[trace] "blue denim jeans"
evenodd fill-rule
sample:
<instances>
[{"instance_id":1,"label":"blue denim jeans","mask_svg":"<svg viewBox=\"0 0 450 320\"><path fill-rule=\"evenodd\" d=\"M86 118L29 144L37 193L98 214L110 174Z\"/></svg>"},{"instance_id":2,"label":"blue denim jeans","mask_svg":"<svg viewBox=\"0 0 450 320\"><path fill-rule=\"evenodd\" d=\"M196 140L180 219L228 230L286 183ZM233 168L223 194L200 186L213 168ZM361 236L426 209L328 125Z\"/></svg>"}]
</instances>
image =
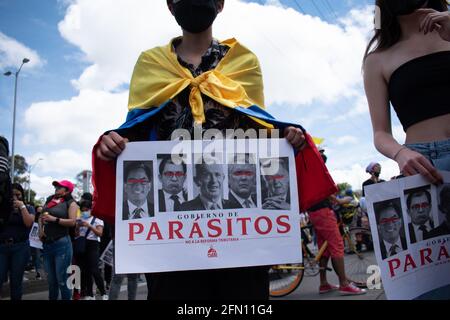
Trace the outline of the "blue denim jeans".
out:
<instances>
[{"instance_id":1,"label":"blue denim jeans","mask_svg":"<svg viewBox=\"0 0 450 320\"><path fill-rule=\"evenodd\" d=\"M429 160L430 160L437 169L445 171L450 171L450 139L447 140L427 143L404 144L405 146L415 151L420 153L425 156Z\"/></svg>"},{"instance_id":2,"label":"blue denim jeans","mask_svg":"<svg viewBox=\"0 0 450 320\"><path fill-rule=\"evenodd\" d=\"M44 263L44 268L47 273L49 289L49 300L57 300L58 298L59 292L61 292L61 300L70 300L72 295L72 290L68 288L67 284L68 274L67 272L72 260L72 244L69 236L65 236L52 243L47 244L43 243L43 250L42 254Z\"/></svg>"},{"instance_id":3,"label":"blue denim jeans","mask_svg":"<svg viewBox=\"0 0 450 320\"><path fill-rule=\"evenodd\" d=\"M30 250L29 241L22 242L11 244L0 244L0 289L6 281L9 273L10 285L10 290L11 300L22 300L22 289L23 277L26 265L29 260L30 254Z\"/></svg>"}]
</instances>

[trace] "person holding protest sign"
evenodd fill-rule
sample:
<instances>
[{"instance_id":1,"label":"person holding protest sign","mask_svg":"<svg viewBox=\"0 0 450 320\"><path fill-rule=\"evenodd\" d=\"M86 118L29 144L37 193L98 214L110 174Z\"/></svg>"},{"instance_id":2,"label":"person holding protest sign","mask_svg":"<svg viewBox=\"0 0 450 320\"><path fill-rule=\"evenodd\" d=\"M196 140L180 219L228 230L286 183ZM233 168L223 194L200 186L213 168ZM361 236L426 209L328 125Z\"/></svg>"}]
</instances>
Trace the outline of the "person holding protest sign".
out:
<instances>
[{"instance_id":1,"label":"person holding protest sign","mask_svg":"<svg viewBox=\"0 0 450 320\"><path fill-rule=\"evenodd\" d=\"M450 171L450 126L450 109L448 105L448 93L450 89L450 81L448 77L450 70L450 17L447 0L377 0L376 4L380 10L381 25L369 43L364 56L363 68L364 72L364 84L372 121L375 147L384 155L397 162L402 175L407 176L421 174L433 184L441 184L443 179L438 170ZM405 145L400 145L392 135L390 115L390 101L406 133ZM450 298L450 285L435 293L421 296L421 299L435 297Z\"/></svg>"},{"instance_id":2,"label":"person holding protest sign","mask_svg":"<svg viewBox=\"0 0 450 320\"><path fill-rule=\"evenodd\" d=\"M381 14L381 28L377 29L366 50L364 58L364 77L365 89L372 120L375 146L381 153L397 162L402 174L406 176L421 174L431 182L437 184L442 183L442 177L437 170L450 170L450 126L450 109L448 105L448 93L450 89L450 82L447 75L450 71L450 17L447 0L411 0L407 1L391 0L376 0ZM389 112L389 102L391 102L406 133L406 145L401 145L393 138Z\"/></svg>"},{"instance_id":3,"label":"person holding protest sign","mask_svg":"<svg viewBox=\"0 0 450 320\"><path fill-rule=\"evenodd\" d=\"M300 205L305 208L336 191L336 187L323 163L311 137L300 126L280 122L264 111L264 103L262 75L258 60L254 54L234 39L219 41L212 37L212 25L216 17L224 9L224 0L167 0L168 8L183 31L183 36L172 40L168 46L155 48L142 53L136 64L130 86L129 109L128 121L120 128L103 135L93 149L94 213L103 219L113 221L115 185L114 161L124 149L128 141L167 140L176 129L183 129L190 133L200 128L202 133L209 129L218 129L222 131L229 129L262 129L272 133L274 128L281 129L285 137L297 151L297 172L300 195ZM268 267L248 267L242 268L194 271L151 274L151 286L148 298L153 299L269 299Z\"/></svg>"},{"instance_id":4,"label":"person holding protest sign","mask_svg":"<svg viewBox=\"0 0 450 320\"><path fill-rule=\"evenodd\" d=\"M0 290L7 279L9 273L10 295L12 300L22 300L22 285L24 272L30 256L29 234L31 226L33 225L35 212L33 207L29 205L25 205L24 201L25 197L23 188L19 183L12 184L13 204L13 209L5 226L0 229Z\"/></svg>"}]
</instances>

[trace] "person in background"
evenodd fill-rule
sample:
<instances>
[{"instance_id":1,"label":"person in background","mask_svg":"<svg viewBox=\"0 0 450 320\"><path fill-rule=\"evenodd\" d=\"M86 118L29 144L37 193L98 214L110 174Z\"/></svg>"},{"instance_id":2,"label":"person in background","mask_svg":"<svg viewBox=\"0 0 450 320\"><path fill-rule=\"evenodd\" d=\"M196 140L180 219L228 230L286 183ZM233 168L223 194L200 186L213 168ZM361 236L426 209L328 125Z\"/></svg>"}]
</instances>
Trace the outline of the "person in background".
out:
<instances>
[{"instance_id":1,"label":"person in background","mask_svg":"<svg viewBox=\"0 0 450 320\"><path fill-rule=\"evenodd\" d=\"M72 294L71 290L67 285L68 274L67 270L72 261L72 246L69 234L69 229L75 226L78 206L72 196L74 185L69 181L63 180L61 181L55 181L51 184L55 187L55 194L47 198L40 219L40 237L43 243L43 250L42 252L45 269L47 273L47 279L49 287L49 300L57 300L59 295L61 295L61 300L70 300Z\"/></svg>"},{"instance_id":2,"label":"person in background","mask_svg":"<svg viewBox=\"0 0 450 320\"><path fill-rule=\"evenodd\" d=\"M105 285L99 269L100 245L100 237L102 236L104 223L101 219L91 216L91 202L85 200L80 203L81 217L78 221L76 234L80 237L86 237L86 245L85 252L77 258L81 271L81 298L85 300L96 300L93 291L93 278L103 300L108 300L108 296L106 294Z\"/></svg>"},{"instance_id":3,"label":"person in background","mask_svg":"<svg viewBox=\"0 0 450 320\"><path fill-rule=\"evenodd\" d=\"M381 166L379 163L371 162L366 168L366 172L370 174L371 176L368 180L364 181L362 185L362 196L365 197L365 190L364 190L366 186L378 183L385 182L385 180L379 178L381 173Z\"/></svg>"},{"instance_id":4,"label":"person in background","mask_svg":"<svg viewBox=\"0 0 450 320\"><path fill-rule=\"evenodd\" d=\"M35 269L36 273L36 280L40 280L41 278L40 270L41 268L41 258L42 252L41 254L41 249L37 248L31 247L31 251L32 263ZM35 218L34 223L38 223L40 215L41 215L43 211L43 207L39 205L35 207Z\"/></svg>"},{"instance_id":5,"label":"person in background","mask_svg":"<svg viewBox=\"0 0 450 320\"><path fill-rule=\"evenodd\" d=\"M22 286L25 269L30 257L29 232L34 220L34 207L24 204L24 190L19 183L12 184L13 202L13 212L10 214L9 219L5 226L0 229L0 290L7 279L9 273L10 294L11 300L22 300Z\"/></svg>"}]
</instances>

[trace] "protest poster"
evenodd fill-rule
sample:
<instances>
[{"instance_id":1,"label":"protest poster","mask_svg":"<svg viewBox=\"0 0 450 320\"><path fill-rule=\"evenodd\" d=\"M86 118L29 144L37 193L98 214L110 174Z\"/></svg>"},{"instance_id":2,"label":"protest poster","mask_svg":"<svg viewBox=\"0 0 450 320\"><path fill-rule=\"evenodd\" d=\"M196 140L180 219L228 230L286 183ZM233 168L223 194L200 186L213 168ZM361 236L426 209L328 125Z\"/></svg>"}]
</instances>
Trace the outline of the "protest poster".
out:
<instances>
[{"instance_id":1,"label":"protest poster","mask_svg":"<svg viewBox=\"0 0 450 320\"><path fill-rule=\"evenodd\" d=\"M240 143L235 140L130 142L117 160L116 202L115 267L117 273L138 273L227 268L231 267L269 265L284 263L298 263L302 261L300 240L298 192L293 147L284 139L248 139Z\"/></svg>"},{"instance_id":2,"label":"protest poster","mask_svg":"<svg viewBox=\"0 0 450 320\"><path fill-rule=\"evenodd\" d=\"M104 262L106 264L112 267L114 262L113 257L113 249L114 251L113 241L111 240L103 252L100 257L100 260Z\"/></svg>"},{"instance_id":3,"label":"protest poster","mask_svg":"<svg viewBox=\"0 0 450 320\"><path fill-rule=\"evenodd\" d=\"M39 227L38 223L34 222L31 229L29 234L29 238L30 246L35 248L42 249L43 249L43 246L42 242L39 238Z\"/></svg>"},{"instance_id":4,"label":"protest poster","mask_svg":"<svg viewBox=\"0 0 450 320\"><path fill-rule=\"evenodd\" d=\"M377 261L381 271L382 283L388 299L398 299L405 300L435 296L449 288L450 280L450 172L441 172L444 178L444 184L436 186L426 181L424 177L418 175L367 186L365 190L370 222Z\"/></svg>"}]
</instances>

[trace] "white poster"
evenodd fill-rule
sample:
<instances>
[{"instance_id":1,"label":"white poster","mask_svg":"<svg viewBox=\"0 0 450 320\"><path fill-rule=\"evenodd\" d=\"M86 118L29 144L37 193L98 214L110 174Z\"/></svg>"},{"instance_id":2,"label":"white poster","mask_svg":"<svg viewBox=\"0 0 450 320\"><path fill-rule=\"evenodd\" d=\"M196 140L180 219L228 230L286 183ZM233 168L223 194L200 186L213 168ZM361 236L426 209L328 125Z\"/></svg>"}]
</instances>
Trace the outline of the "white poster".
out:
<instances>
[{"instance_id":1,"label":"white poster","mask_svg":"<svg viewBox=\"0 0 450 320\"><path fill-rule=\"evenodd\" d=\"M439 294L439 290L450 285L450 172L440 172L444 177L444 184L439 186L432 185L419 175L367 186L365 190L373 239L374 240L376 257L381 270L382 282L388 299L414 299L419 297L423 298L430 294Z\"/></svg>"},{"instance_id":2,"label":"white poster","mask_svg":"<svg viewBox=\"0 0 450 320\"><path fill-rule=\"evenodd\" d=\"M269 265L301 262L298 193L293 149L285 139L249 139L240 142L236 140L140 142L128 143L117 162L115 256L117 273L138 273L225 268L231 267Z\"/></svg>"},{"instance_id":3,"label":"white poster","mask_svg":"<svg viewBox=\"0 0 450 320\"><path fill-rule=\"evenodd\" d=\"M40 239L39 238L39 227L38 223L34 222L30 231L29 238L31 248L32 247L40 249L43 249L43 245Z\"/></svg>"},{"instance_id":4,"label":"white poster","mask_svg":"<svg viewBox=\"0 0 450 320\"><path fill-rule=\"evenodd\" d=\"M103 252L100 257L100 260L112 267L114 262L113 257L113 249L114 251L113 241L111 240Z\"/></svg>"}]
</instances>

